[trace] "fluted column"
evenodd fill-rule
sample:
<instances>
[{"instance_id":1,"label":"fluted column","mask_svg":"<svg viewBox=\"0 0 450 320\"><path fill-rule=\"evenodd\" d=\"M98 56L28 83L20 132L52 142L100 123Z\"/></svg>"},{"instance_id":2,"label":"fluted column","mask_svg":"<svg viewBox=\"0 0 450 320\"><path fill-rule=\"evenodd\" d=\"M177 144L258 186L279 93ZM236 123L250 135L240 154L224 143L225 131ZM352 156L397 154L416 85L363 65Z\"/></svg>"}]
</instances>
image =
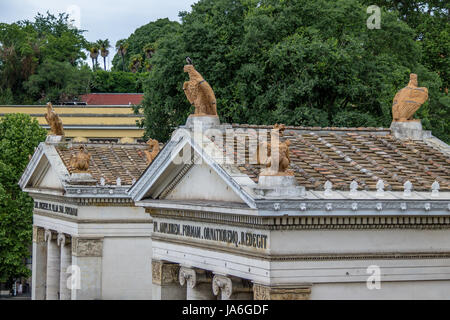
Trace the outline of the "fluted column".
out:
<instances>
[{"instance_id":1,"label":"fluted column","mask_svg":"<svg viewBox=\"0 0 450 320\"><path fill-rule=\"evenodd\" d=\"M72 259L70 239L70 235L69 237L62 233L58 234L57 242L60 247L60 283L59 281L60 287L59 291L60 293L60 300L71 300L71 291L67 285L67 280L70 275L67 271L67 268L71 265Z\"/></svg>"},{"instance_id":2,"label":"fluted column","mask_svg":"<svg viewBox=\"0 0 450 320\"><path fill-rule=\"evenodd\" d=\"M49 230L45 230L45 239L47 242L47 267L46 296L46 300L59 300L59 288L60 266L60 252L57 244L56 237L56 233Z\"/></svg>"},{"instance_id":3,"label":"fluted column","mask_svg":"<svg viewBox=\"0 0 450 320\"><path fill-rule=\"evenodd\" d=\"M181 287L186 283L187 290L186 299L189 300L217 300L216 296L213 294L211 285L212 281L212 274L204 270L184 267L180 267L179 274L179 280Z\"/></svg>"},{"instance_id":4,"label":"fluted column","mask_svg":"<svg viewBox=\"0 0 450 320\"><path fill-rule=\"evenodd\" d=\"M214 276L212 284L213 294L220 297L221 300L253 300L253 295L252 286L250 282L246 280L234 277L230 277L216 274Z\"/></svg>"},{"instance_id":5,"label":"fluted column","mask_svg":"<svg viewBox=\"0 0 450 320\"><path fill-rule=\"evenodd\" d=\"M178 277L179 268L180 268L178 264L171 263L164 261L156 260L152 260L152 300L186 300L186 289L181 286L180 285Z\"/></svg>"},{"instance_id":6,"label":"fluted column","mask_svg":"<svg viewBox=\"0 0 450 320\"><path fill-rule=\"evenodd\" d=\"M47 266L47 244L45 240L45 230L37 226L33 226L33 233L32 274L32 281L31 285L32 293L32 300L45 300L46 296L46 288Z\"/></svg>"}]
</instances>

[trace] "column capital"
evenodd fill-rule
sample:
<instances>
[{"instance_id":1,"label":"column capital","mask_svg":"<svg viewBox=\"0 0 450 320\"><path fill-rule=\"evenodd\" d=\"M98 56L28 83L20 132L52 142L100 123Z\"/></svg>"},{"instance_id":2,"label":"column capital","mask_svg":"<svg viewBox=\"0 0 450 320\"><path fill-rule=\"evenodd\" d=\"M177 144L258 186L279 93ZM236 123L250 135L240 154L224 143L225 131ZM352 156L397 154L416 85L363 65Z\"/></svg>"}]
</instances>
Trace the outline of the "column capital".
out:
<instances>
[{"instance_id":1,"label":"column capital","mask_svg":"<svg viewBox=\"0 0 450 320\"><path fill-rule=\"evenodd\" d=\"M44 228L33 225L33 242L40 243L40 242L44 242L46 241L45 236L45 232Z\"/></svg>"},{"instance_id":2,"label":"column capital","mask_svg":"<svg viewBox=\"0 0 450 320\"><path fill-rule=\"evenodd\" d=\"M254 300L305 300L309 299L311 292L311 284L304 284L292 286L271 286L254 283L253 288Z\"/></svg>"},{"instance_id":3,"label":"column capital","mask_svg":"<svg viewBox=\"0 0 450 320\"><path fill-rule=\"evenodd\" d=\"M61 232L59 232L57 238L57 242L58 246L65 246L66 244L70 244L70 235L67 235Z\"/></svg>"},{"instance_id":4,"label":"column capital","mask_svg":"<svg viewBox=\"0 0 450 320\"><path fill-rule=\"evenodd\" d=\"M180 285L182 286L186 283L191 288L195 288L197 284L202 283L210 283L212 280L207 271L200 269L185 267L181 266L179 271L179 275L178 276Z\"/></svg>"},{"instance_id":5,"label":"column capital","mask_svg":"<svg viewBox=\"0 0 450 320\"><path fill-rule=\"evenodd\" d=\"M56 233L49 229L45 229L44 236L44 240L46 241L50 241L56 239Z\"/></svg>"},{"instance_id":6,"label":"column capital","mask_svg":"<svg viewBox=\"0 0 450 320\"><path fill-rule=\"evenodd\" d=\"M72 238L72 255L80 257L102 257L103 251L103 238Z\"/></svg>"},{"instance_id":7,"label":"column capital","mask_svg":"<svg viewBox=\"0 0 450 320\"><path fill-rule=\"evenodd\" d=\"M240 293L244 293L251 292L252 288L251 287L251 283L244 279L243 279L216 274L215 273L212 283L213 294L217 296L222 291L222 296L229 300L232 294Z\"/></svg>"},{"instance_id":8,"label":"column capital","mask_svg":"<svg viewBox=\"0 0 450 320\"><path fill-rule=\"evenodd\" d=\"M152 283L159 285L174 284L179 281L178 276L179 271L180 267L178 264L168 262L159 260L152 260Z\"/></svg>"}]
</instances>

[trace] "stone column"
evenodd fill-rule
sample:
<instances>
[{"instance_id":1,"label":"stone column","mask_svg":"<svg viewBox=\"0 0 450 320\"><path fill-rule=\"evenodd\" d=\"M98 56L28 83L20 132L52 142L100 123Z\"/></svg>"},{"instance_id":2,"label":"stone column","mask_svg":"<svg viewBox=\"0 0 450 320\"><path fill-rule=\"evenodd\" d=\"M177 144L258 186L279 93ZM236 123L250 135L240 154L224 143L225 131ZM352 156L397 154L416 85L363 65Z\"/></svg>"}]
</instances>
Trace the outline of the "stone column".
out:
<instances>
[{"instance_id":1,"label":"stone column","mask_svg":"<svg viewBox=\"0 0 450 320\"><path fill-rule=\"evenodd\" d=\"M309 299L311 292L311 285L305 284L306 285L290 286L269 286L255 283L253 286L253 290L254 300L305 300Z\"/></svg>"},{"instance_id":2,"label":"stone column","mask_svg":"<svg viewBox=\"0 0 450 320\"><path fill-rule=\"evenodd\" d=\"M46 229L45 232L45 239L47 242L47 266L46 289L46 300L59 300L59 288L60 266L60 254L56 239L56 233Z\"/></svg>"},{"instance_id":3,"label":"stone column","mask_svg":"<svg viewBox=\"0 0 450 320\"><path fill-rule=\"evenodd\" d=\"M78 284L72 288L71 300L94 300L102 298L102 265L103 243L103 239L98 237L94 238L76 238L72 237L72 264L77 271L70 276L75 277L79 277L79 281L73 281Z\"/></svg>"},{"instance_id":4,"label":"stone column","mask_svg":"<svg viewBox=\"0 0 450 320\"><path fill-rule=\"evenodd\" d=\"M67 268L71 265L72 261L71 246L70 241L70 237L63 234L62 232L58 234L57 242L60 247L60 290L59 288L60 296L60 300L71 300L71 291L67 285L67 280L70 274L67 272Z\"/></svg>"},{"instance_id":5,"label":"stone column","mask_svg":"<svg viewBox=\"0 0 450 320\"><path fill-rule=\"evenodd\" d=\"M171 263L164 261L156 260L152 260L152 300L186 300L186 289L180 286L178 276L179 268L180 268L178 264Z\"/></svg>"},{"instance_id":6,"label":"stone column","mask_svg":"<svg viewBox=\"0 0 450 320\"><path fill-rule=\"evenodd\" d=\"M45 230L37 226L33 226L32 268L32 300L45 300L46 296L46 288L47 266L47 244L45 240Z\"/></svg>"},{"instance_id":7,"label":"stone column","mask_svg":"<svg viewBox=\"0 0 450 320\"><path fill-rule=\"evenodd\" d=\"M179 281L181 286L187 285L187 292L186 296L187 300L217 300L216 296L213 294L211 285L212 281L212 274L204 270L184 267L180 267L179 274Z\"/></svg>"},{"instance_id":8,"label":"stone column","mask_svg":"<svg viewBox=\"0 0 450 320\"><path fill-rule=\"evenodd\" d=\"M213 279L212 286L213 292L216 296L220 295L221 300L252 300L253 296L252 287L251 283L247 280L242 279L233 277L229 277L221 275L216 274Z\"/></svg>"}]
</instances>

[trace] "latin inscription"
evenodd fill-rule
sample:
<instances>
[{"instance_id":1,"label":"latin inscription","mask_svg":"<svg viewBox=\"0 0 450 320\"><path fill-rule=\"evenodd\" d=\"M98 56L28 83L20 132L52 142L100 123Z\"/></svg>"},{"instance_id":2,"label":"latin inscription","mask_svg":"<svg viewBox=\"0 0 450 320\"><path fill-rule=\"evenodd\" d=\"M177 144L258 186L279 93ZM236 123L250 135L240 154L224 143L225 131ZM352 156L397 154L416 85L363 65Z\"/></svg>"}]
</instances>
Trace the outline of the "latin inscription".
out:
<instances>
[{"instance_id":1,"label":"latin inscription","mask_svg":"<svg viewBox=\"0 0 450 320\"><path fill-rule=\"evenodd\" d=\"M78 212L77 208L70 207L62 205L55 204L35 201L34 204L34 208L53 212L58 213L60 213L73 216L77 216Z\"/></svg>"},{"instance_id":2,"label":"latin inscription","mask_svg":"<svg viewBox=\"0 0 450 320\"><path fill-rule=\"evenodd\" d=\"M235 244L236 247L241 246L251 247L261 249L267 249L267 235L250 232L240 232L233 230L226 229L191 225L179 224L163 222L158 222L154 221L154 232L174 235L198 239L215 241L230 244Z\"/></svg>"}]
</instances>

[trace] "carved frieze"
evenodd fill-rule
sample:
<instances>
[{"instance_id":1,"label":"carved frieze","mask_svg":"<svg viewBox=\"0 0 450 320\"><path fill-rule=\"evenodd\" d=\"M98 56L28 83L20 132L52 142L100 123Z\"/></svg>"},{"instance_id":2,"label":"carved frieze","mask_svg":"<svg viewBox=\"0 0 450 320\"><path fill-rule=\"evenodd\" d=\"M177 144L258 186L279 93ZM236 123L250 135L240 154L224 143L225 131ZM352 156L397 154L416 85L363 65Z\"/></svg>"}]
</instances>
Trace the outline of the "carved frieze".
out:
<instances>
[{"instance_id":1,"label":"carved frieze","mask_svg":"<svg viewBox=\"0 0 450 320\"><path fill-rule=\"evenodd\" d=\"M91 239L93 238L86 239L88 238L72 238L72 254L79 257L101 257L103 252L103 240L100 238Z\"/></svg>"},{"instance_id":2,"label":"carved frieze","mask_svg":"<svg viewBox=\"0 0 450 320\"><path fill-rule=\"evenodd\" d=\"M152 281L154 284L161 285L174 284L179 281L178 276L178 272L181 267L177 264L169 263L162 261L156 260L152 260Z\"/></svg>"},{"instance_id":3,"label":"carved frieze","mask_svg":"<svg viewBox=\"0 0 450 320\"><path fill-rule=\"evenodd\" d=\"M33 242L39 243L40 242L45 242L45 229L37 226L33 226Z\"/></svg>"},{"instance_id":4,"label":"carved frieze","mask_svg":"<svg viewBox=\"0 0 450 320\"><path fill-rule=\"evenodd\" d=\"M267 286L259 284L254 284L253 287L254 300L305 300L309 299L311 292L311 286L287 287L275 287Z\"/></svg>"}]
</instances>

